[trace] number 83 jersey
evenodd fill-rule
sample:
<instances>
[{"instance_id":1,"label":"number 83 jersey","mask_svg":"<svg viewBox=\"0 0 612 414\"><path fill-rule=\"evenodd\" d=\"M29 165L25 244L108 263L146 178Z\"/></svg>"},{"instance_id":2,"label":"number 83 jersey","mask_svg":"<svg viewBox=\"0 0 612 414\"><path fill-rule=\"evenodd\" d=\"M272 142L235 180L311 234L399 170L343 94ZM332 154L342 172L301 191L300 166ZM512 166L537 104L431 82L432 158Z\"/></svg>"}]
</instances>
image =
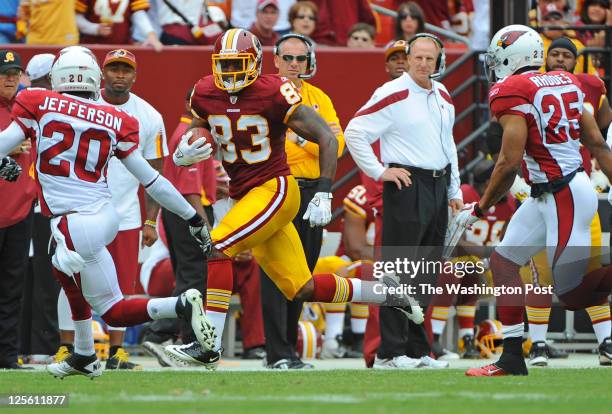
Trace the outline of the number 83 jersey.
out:
<instances>
[{"instance_id":1,"label":"number 83 jersey","mask_svg":"<svg viewBox=\"0 0 612 414\"><path fill-rule=\"evenodd\" d=\"M286 161L285 142L286 122L302 100L295 86L287 79L274 75L260 75L256 81L236 94L230 94L216 87L213 76L206 76L196 83L190 102L192 112L194 116L208 123L221 152L223 165L230 178L230 198L240 199L250 190L275 177L290 175L290 170Z\"/></svg>"},{"instance_id":2,"label":"number 83 jersey","mask_svg":"<svg viewBox=\"0 0 612 414\"><path fill-rule=\"evenodd\" d=\"M547 73L531 72L510 76L491 87L489 98L492 115L499 119L504 115L517 115L525 119L528 129L528 135L523 160L528 173L526 179L530 183L544 183L556 180L573 172L583 164L579 148L580 129L579 122L582 115L584 95L575 76L567 72L559 71L552 71Z\"/></svg>"}]
</instances>

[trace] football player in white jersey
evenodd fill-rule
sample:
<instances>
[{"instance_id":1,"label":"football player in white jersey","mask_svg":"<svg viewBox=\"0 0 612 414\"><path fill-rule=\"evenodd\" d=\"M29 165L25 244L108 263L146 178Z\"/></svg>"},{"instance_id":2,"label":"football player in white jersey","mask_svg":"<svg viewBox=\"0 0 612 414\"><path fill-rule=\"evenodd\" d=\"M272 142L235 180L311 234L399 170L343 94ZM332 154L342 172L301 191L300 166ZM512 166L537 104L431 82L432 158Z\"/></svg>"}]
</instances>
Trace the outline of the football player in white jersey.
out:
<instances>
[{"instance_id":1,"label":"football player in white jersey","mask_svg":"<svg viewBox=\"0 0 612 414\"><path fill-rule=\"evenodd\" d=\"M111 158L108 168L107 179L112 196L112 201L120 218L119 231L112 243L107 246L116 266L120 289L127 296L135 294L136 279L138 274L138 259L140 247L140 232L142 228L143 243L149 247L157 240L156 222L159 206L150 196L146 195L146 220L143 227L138 191L140 183L123 165L117 158ZM162 117L150 104L130 91L136 79L137 62L134 54L124 49L110 50L103 63L103 74L104 86L98 99L99 103L112 105L130 114L139 122L139 145L138 149L153 168L161 173L163 157L168 155L166 135ZM108 326L110 343L109 358L106 363L106 369L141 369L141 367L129 361L127 352L122 348L124 338L125 328ZM60 361L68 356L71 350L68 344L73 343L74 331L70 316L70 309L63 290L58 301L58 319L60 326L60 348L56 356L56 361Z\"/></svg>"},{"instance_id":2,"label":"football player in white jersey","mask_svg":"<svg viewBox=\"0 0 612 414\"><path fill-rule=\"evenodd\" d=\"M74 375L99 376L102 372L94 351L91 312L91 307L108 323L115 326L129 326L156 319L181 317L190 321L198 342L207 350L214 345L214 329L204 314L201 294L194 288L177 297L153 299L124 299L119 287L114 263L106 247L114 238L119 228L119 217L112 203L105 174L111 156L116 156L160 204L189 222L191 231L206 252L210 251L210 236L204 221L167 180L148 164L137 149L139 129L135 118L116 108L97 104L94 100L99 92L101 72L93 54L86 48L77 46L64 49L57 58L50 74L53 91L33 88L20 92L12 109L13 122L0 135L0 157L4 157L29 136L34 141L37 154L36 171L41 207L44 214L51 216L51 227L55 248L52 258L54 274L66 292L72 312L75 328L74 353L61 362L48 365L47 370L56 377ZM7 162L0 165L0 177ZM188 158L199 152L187 153Z\"/></svg>"},{"instance_id":3,"label":"football player in white jersey","mask_svg":"<svg viewBox=\"0 0 612 414\"><path fill-rule=\"evenodd\" d=\"M597 303L608 296L612 288L612 276L606 267L586 273L590 255L590 224L597 208L597 198L589 179L582 169L582 158L579 150L580 140L597 160L606 176L612 177L612 154L601 134L592 114L583 110L583 93L575 76L565 71L537 72L544 61L543 43L537 32L523 25L511 25L500 30L493 37L486 55L487 75L496 82L491 88L489 96L492 115L498 119L503 129L502 148L489 184L479 203L468 204L457 216L457 222L466 227L475 222L511 188L518 170L523 162L527 182L531 184L531 197L525 201L509 222L504 238L493 253L490 260L495 286L508 290L497 297L498 313L503 326L504 349L499 361L481 368L470 369L465 374L469 376L527 375L527 369L522 353L524 291L518 269L537 253L545 249L552 268L555 293L568 309L582 309Z\"/></svg>"}]
</instances>

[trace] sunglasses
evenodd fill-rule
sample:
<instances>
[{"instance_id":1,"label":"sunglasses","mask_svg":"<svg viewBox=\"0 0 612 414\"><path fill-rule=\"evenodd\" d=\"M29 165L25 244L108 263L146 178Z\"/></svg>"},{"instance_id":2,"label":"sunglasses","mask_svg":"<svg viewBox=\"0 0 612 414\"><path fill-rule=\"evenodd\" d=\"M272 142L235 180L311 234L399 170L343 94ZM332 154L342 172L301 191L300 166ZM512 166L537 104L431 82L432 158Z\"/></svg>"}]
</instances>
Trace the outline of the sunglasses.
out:
<instances>
[{"instance_id":1,"label":"sunglasses","mask_svg":"<svg viewBox=\"0 0 612 414\"><path fill-rule=\"evenodd\" d=\"M371 41L371 39L367 37L356 36L352 35L354 36L351 36L351 39L356 41L360 41L367 42Z\"/></svg>"},{"instance_id":2,"label":"sunglasses","mask_svg":"<svg viewBox=\"0 0 612 414\"><path fill-rule=\"evenodd\" d=\"M285 54L281 56L282 58L285 62L291 62L295 59L298 62L303 62L307 61L308 57L307 55L297 55L297 56Z\"/></svg>"},{"instance_id":3,"label":"sunglasses","mask_svg":"<svg viewBox=\"0 0 612 414\"><path fill-rule=\"evenodd\" d=\"M399 13L398 16L399 19L402 20L409 18L412 20L416 20L417 19L409 14L401 13Z\"/></svg>"},{"instance_id":4,"label":"sunglasses","mask_svg":"<svg viewBox=\"0 0 612 414\"><path fill-rule=\"evenodd\" d=\"M308 19L312 21L316 21L316 17L311 15L299 15L299 14L295 16L295 19Z\"/></svg>"}]
</instances>

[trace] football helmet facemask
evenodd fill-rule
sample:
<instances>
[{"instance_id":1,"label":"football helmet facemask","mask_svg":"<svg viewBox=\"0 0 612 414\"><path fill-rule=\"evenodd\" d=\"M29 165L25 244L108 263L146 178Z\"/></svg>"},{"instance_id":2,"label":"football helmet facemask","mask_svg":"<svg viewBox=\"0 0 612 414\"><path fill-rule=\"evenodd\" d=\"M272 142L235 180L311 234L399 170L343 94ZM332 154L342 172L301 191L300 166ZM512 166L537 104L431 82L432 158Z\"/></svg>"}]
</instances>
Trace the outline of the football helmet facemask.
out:
<instances>
[{"instance_id":1,"label":"football helmet facemask","mask_svg":"<svg viewBox=\"0 0 612 414\"><path fill-rule=\"evenodd\" d=\"M230 29L224 33L216 40L212 57L212 70L214 77L215 85L219 88L231 93L235 93L252 84L258 77L261 73L262 63L262 49L261 44L258 38L247 30L241 29Z\"/></svg>"}]
</instances>

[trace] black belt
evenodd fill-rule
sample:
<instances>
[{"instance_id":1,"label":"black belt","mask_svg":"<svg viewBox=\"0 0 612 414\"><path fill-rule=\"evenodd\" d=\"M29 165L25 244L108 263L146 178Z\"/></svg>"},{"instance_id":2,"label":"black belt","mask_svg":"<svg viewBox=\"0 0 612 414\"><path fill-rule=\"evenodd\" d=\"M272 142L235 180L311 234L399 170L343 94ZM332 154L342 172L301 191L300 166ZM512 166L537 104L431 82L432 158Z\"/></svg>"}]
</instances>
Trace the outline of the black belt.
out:
<instances>
[{"instance_id":1,"label":"black belt","mask_svg":"<svg viewBox=\"0 0 612 414\"><path fill-rule=\"evenodd\" d=\"M316 187L319 183L319 180L317 179L297 178L296 179L297 183L300 188L312 188Z\"/></svg>"},{"instance_id":2,"label":"black belt","mask_svg":"<svg viewBox=\"0 0 612 414\"><path fill-rule=\"evenodd\" d=\"M390 163L389 166L395 168L402 168L407 170L411 172L411 174L419 175L429 177L436 178L440 178L445 176L451 172L451 167L449 163L444 169L436 170L424 169L416 167L394 163Z\"/></svg>"},{"instance_id":3,"label":"black belt","mask_svg":"<svg viewBox=\"0 0 612 414\"><path fill-rule=\"evenodd\" d=\"M568 185L578 172L584 171L584 168L582 166L577 169L571 173L556 180L546 183L540 183L532 184L531 189L531 197L537 198L547 193L556 193L564 189Z\"/></svg>"}]
</instances>

